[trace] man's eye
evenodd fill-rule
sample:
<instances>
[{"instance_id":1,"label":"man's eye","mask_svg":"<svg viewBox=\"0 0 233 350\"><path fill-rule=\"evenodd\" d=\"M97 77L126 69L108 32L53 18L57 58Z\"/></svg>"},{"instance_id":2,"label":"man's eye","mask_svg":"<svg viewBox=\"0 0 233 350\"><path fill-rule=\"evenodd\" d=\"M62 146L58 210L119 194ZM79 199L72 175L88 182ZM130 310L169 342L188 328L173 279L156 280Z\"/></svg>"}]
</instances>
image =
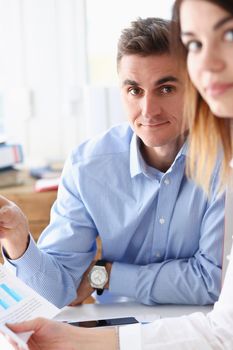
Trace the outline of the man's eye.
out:
<instances>
[{"instance_id":1,"label":"man's eye","mask_svg":"<svg viewBox=\"0 0 233 350\"><path fill-rule=\"evenodd\" d=\"M233 29L229 29L231 30L227 30L224 34L224 39L229 42L233 42Z\"/></svg>"},{"instance_id":2,"label":"man's eye","mask_svg":"<svg viewBox=\"0 0 233 350\"><path fill-rule=\"evenodd\" d=\"M164 86L160 88L160 93L164 95L169 94L170 94L175 91L175 87L173 86Z\"/></svg>"},{"instance_id":3,"label":"man's eye","mask_svg":"<svg viewBox=\"0 0 233 350\"><path fill-rule=\"evenodd\" d=\"M138 95L140 93L140 89L138 88L130 88L129 91L130 94L134 96Z\"/></svg>"}]
</instances>

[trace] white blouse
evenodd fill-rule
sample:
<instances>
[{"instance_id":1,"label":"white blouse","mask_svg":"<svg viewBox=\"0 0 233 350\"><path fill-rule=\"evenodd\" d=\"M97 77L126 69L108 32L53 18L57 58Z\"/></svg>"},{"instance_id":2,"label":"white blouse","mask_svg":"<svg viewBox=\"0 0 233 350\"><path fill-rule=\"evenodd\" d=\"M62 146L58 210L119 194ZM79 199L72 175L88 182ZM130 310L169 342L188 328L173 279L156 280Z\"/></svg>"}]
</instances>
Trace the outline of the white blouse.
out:
<instances>
[{"instance_id":1,"label":"white blouse","mask_svg":"<svg viewBox=\"0 0 233 350\"><path fill-rule=\"evenodd\" d=\"M230 256L230 260L219 300L216 302L212 311L206 315L199 312L186 316L174 318L164 318L145 325L135 324L119 328L120 350L209 350L233 350L233 247Z\"/></svg>"}]
</instances>

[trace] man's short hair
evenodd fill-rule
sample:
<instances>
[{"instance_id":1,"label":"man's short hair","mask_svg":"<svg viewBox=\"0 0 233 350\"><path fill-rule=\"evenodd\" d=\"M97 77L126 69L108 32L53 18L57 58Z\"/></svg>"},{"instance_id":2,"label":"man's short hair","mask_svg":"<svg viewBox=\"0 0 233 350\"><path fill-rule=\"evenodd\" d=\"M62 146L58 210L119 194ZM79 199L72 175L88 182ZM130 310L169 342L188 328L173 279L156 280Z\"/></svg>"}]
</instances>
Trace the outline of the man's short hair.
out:
<instances>
[{"instance_id":1,"label":"man's short hair","mask_svg":"<svg viewBox=\"0 0 233 350\"><path fill-rule=\"evenodd\" d=\"M154 18L150 17L145 19L139 18L135 21L132 21L130 27L123 30L118 42L117 59L117 66L119 65L121 58L125 55L137 54L143 56L147 56L155 54L159 55L166 54L170 54L170 47L171 21L159 18Z\"/></svg>"}]
</instances>

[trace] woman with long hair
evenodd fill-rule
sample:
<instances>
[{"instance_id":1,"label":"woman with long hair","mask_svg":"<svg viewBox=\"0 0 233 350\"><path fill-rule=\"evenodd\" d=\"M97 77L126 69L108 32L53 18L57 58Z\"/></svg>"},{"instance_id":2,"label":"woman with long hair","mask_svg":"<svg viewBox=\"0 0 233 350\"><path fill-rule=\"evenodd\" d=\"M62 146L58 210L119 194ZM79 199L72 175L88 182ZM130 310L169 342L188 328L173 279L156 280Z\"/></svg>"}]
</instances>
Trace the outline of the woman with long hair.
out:
<instances>
[{"instance_id":1,"label":"woman with long hair","mask_svg":"<svg viewBox=\"0 0 233 350\"><path fill-rule=\"evenodd\" d=\"M217 150L221 149L224 153L224 161L222 165L222 188L230 178L229 162L233 155L232 148L232 142L233 138L231 129L233 114L233 0L176 0L174 8L174 18L178 25L178 36L182 43L183 58L187 61L188 72L191 79L187 79L187 91L185 112L190 126L190 162L188 168L189 174L208 192L212 171L216 160ZM65 350L77 349L100 350L137 350L141 349L150 350L155 349L172 350L196 349L207 350L233 350L233 256L232 254L229 264L221 294L219 300L209 314L196 313L184 317L162 319L146 325L133 325L119 328L119 339L115 328L98 330L76 328L46 320L40 319L9 326L14 332L35 331L29 341L29 350Z\"/></svg>"}]
</instances>

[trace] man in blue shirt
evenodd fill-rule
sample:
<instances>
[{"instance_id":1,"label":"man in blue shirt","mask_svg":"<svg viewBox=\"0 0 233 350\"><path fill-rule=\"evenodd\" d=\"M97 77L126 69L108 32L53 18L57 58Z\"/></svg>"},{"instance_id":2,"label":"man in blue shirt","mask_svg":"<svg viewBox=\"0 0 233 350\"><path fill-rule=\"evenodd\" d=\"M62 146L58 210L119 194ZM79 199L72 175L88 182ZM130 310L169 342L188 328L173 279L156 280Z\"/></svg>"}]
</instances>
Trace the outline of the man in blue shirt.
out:
<instances>
[{"instance_id":1,"label":"man in blue shirt","mask_svg":"<svg viewBox=\"0 0 233 350\"><path fill-rule=\"evenodd\" d=\"M113 300L122 296L147 304L173 303L186 304L210 304L217 299L220 291L224 210L224 196L217 193L219 163L213 175L210 198L185 175L187 128L182 117L183 105L183 89L182 74L169 47L170 22L158 19L149 18L136 20L129 28L124 30L119 40L117 65L123 101L129 123L114 127L103 134L84 143L75 149L68 158L64 167L56 201L51 212L51 221L40 238L37 246L28 232L27 222L18 208L4 199L0 198L0 239L7 258L6 263L19 277L45 297L60 307L71 303L77 297L75 303L80 303L96 289L100 300ZM99 235L102 243L102 260L95 263L96 239Z\"/></svg>"}]
</instances>

